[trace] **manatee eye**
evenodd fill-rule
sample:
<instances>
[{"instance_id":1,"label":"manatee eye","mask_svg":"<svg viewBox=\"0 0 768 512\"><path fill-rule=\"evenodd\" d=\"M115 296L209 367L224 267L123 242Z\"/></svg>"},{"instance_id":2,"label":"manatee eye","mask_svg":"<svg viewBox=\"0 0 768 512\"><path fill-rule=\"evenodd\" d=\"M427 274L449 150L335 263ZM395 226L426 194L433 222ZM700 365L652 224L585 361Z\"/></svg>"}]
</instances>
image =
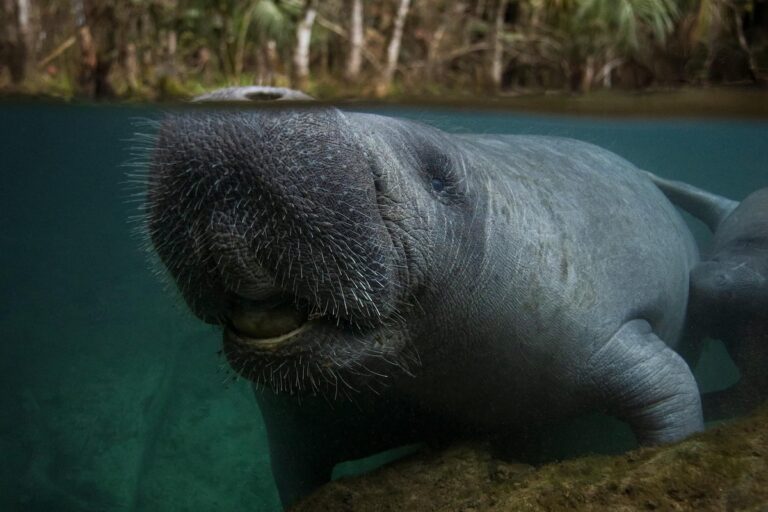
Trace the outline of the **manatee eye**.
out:
<instances>
[{"instance_id":1,"label":"manatee eye","mask_svg":"<svg viewBox=\"0 0 768 512\"><path fill-rule=\"evenodd\" d=\"M434 192L440 193L445 191L449 191L451 180L451 167L450 162L446 155L431 148L423 150L425 151L420 155L421 159L422 167L426 180L426 184L431 187Z\"/></svg>"},{"instance_id":2,"label":"manatee eye","mask_svg":"<svg viewBox=\"0 0 768 512\"><path fill-rule=\"evenodd\" d=\"M439 150L433 143L425 142L417 147L418 151L416 162L424 190L428 192L434 200L447 204L452 204L462 201L463 191L461 181L456 173L456 160L450 151Z\"/></svg>"}]
</instances>

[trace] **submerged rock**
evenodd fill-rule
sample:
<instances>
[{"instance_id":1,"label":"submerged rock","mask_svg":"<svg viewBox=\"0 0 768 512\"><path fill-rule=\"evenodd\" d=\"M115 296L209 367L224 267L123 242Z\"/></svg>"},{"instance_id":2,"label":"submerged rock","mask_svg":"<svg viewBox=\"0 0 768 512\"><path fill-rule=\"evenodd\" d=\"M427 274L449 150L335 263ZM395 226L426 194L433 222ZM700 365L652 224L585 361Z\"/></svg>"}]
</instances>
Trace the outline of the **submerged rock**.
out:
<instances>
[{"instance_id":1,"label":"submerged rock","mask_svg":"<svg viewBox=\"0 0 768 512\"><path fill-rule=\"evenodd\" d=\"M479 444L456 445L441 451L423 451L366 475L331 482L295 506L292 512L381 512L409 510L453 512L567 510L603 511L668 510L766 510L768 497L768 406L764 406L754 415L719 426L675 445L637 449L618 456L591 456L535 467L493 459L487 446Z\"/></svg>"}]
</instances>

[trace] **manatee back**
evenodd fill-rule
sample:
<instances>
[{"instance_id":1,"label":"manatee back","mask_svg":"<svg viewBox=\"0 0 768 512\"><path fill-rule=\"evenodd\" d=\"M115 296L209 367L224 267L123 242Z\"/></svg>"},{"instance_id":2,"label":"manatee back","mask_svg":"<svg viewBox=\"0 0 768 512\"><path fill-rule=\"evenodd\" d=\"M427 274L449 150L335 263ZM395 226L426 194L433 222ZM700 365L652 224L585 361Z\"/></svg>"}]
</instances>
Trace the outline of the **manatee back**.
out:
<instances>
[{"instance_id":1,"label":"manatee back","mask_svg":"<svg viewBox=\"0 0 768 512\"><path fill-rule=\"evenodd\" d=\"M553 339L565 331L576 344L610 336L629 318L645 318L661 338L675 347L684 321L689 272L698 260L697 246L684 220L647 175L623 158L603 148L577 140L555 137L500 135L468 135L460 137L476 147L474 157L489 161L479 169L488 168L495 174L487 179L494 192L489 197L509 208L511 220L506 224L499 216L492 236L515 260L537 262L522 267L510 261L513 274L507 277L511 288L523 290L527 297L535 296L541 325L532 325L531 332L522 332L519 338L524 339L538 332L553 331ZM575 326L585 326L583 333L574 332Z\"/></svg>"}]
</instances>

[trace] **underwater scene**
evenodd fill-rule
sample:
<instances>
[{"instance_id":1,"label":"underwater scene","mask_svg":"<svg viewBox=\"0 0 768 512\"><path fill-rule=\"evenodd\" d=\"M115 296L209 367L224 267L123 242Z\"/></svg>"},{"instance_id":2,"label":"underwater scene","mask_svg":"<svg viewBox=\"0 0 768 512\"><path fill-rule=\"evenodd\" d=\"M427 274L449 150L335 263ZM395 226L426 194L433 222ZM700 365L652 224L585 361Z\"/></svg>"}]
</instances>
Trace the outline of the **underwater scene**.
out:
<instances>
[{"instance_id":1,"label":"underwater scene","mask_svg":"<svg viewBox=\"0 0 768 512\"><path fill-rule=\"evenodd\" d=\"M768 195L745 197L768 186L768 120L732 117L624 117L404 105L328 107L246 105L239 107L0 104L0 511L276 511L298 503L297 510L426 510L424 502L404 495L386 504L403 479L417 484L433 463L444 470L424 485L444 510L596 510L616 505L606 495L623 495L625 510L755 510L761 499L746 491L768 484L764 451L748 450L764 472L755 473L733 456L733 438L717 453L741 482L741 491L724 502L708 501L684 485L662 497L627 478L590 503L576 490L528 480L541 464L542 478L561 479L556 461L571 460L580 479L643 458L609 459L637 446L674 443L702 429L700 391L707 430L752 411L766 395L768 343ZM487 482L559 498L514 504L483 487L485 498L461 498L479 466ZM658 467L699 474L707 465L704 440L686 451L658 452ZM463 447L434 452L456 440L490 442L495 457ZM709 269L729 260L734 283L716 267L715 284L729 289L709 296ZM330 478L342 486L317 496L325 501L301 502ZM514 350L492 351L505 338L495 327L501 315ZM405 456L406 466L389 473L369 473L381 465ZM735 432L767 438L760 421ZM591 333L617 331L591 352ZM689 269L695 310L686 314ZM713 394L741 382L750 384L731 395ZM675 342L681 358L658 341ZM359 486L350 477L373 475Z\"/></svg>"}]
</instances>

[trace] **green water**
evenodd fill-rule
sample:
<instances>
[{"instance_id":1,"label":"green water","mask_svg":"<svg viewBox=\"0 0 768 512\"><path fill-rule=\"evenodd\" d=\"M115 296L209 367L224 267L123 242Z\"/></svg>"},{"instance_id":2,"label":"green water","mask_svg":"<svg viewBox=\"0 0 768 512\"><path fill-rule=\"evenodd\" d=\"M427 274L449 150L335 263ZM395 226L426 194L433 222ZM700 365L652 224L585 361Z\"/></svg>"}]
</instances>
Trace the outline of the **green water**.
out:
<instances>
[{"instance_id":1,"label":"green water","mask_svg":"<svg viewBox=\"0 0 768 512\"><path fill-rule=\"evenodd\" d=\"M278 511L276 494L269 471L263 425L249 387L243 382L225 385L217 331L194 320L171 289L166 291L151 272L126 219L136 212L126 201L125 173L135 118L157 117L157 111L134 108L0 105L0 425L0 510L44 511L159 510ZM578 119L554 116L390 109L389 113L417 119L454 131L548 134L572 137L593 142L616 152L645 169L739 199L756 188L768 186L768 122L752 121ZM736 374L721 349L711 344L697 373L703 388L710 389L732 382ZM703 238L701 226L693 226Z\"/></svg>"}]
</instances>

